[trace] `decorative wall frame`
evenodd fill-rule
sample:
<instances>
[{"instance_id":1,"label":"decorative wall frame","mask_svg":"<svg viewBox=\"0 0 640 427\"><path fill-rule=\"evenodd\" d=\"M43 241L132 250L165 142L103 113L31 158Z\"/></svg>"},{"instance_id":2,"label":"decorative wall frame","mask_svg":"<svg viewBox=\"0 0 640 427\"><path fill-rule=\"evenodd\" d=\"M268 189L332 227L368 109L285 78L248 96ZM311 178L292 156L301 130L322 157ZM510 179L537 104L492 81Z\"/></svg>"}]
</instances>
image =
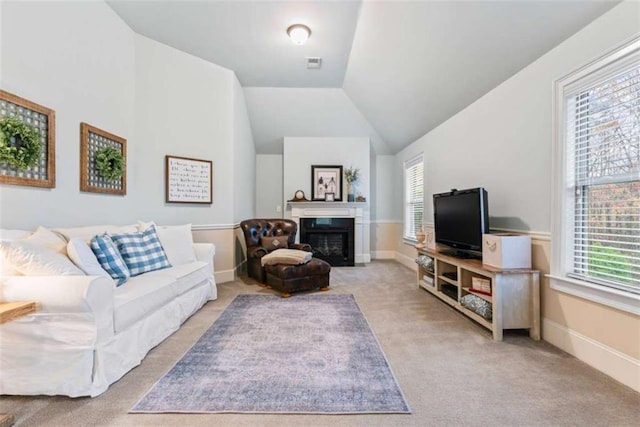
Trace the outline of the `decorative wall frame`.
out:
<instances>
[{"instance_id":1,"label":"decorative wall frame","mask_svg":"<svg viewBox=\"0 0 640 427\"><path fill-rule=\"evenodd\" d=\"M25 170L21 170L4 162L0 162L0 184L7 184L51 188L55 188L55 111L0 89L0 117L11 116L16 116L23 122L39 130L41 137L41 152L38 164Z\"/></svg>"},{"instance_id":2,"label":"decorative wall frame","mask_svg":"<svg viewBox=\"0 0 640 427\"><path fill-rule=\"evenodd\" d=\"M165 158L165 201L168 203L187 203L208 204L212 204L212 161L167 155Z\"/></svg>"},{"instance_id":3,"label":"decorative wall frame","mask_svg":"<svg viewBox=\"0 0 640 427\"><path fill-rule=\"evenodd\" d=\"M126 148L127 140L95 127L86 123L81 123L80 154L80 190L84 192L90 192L122 195L126 195L126 171L127 167L126 156ZM96 158L99 152L108 148L112 148L119 152L122 156L124 163L122 170L122 174L119 179L109 179L100 173L96 165Z\"/></svg>"},{"instance_id":4,"label":"decorative wall frame","mask_svg":"<svg viewBox=\"0 0 640 427\"><path fill-rule=\"evenodd\" d=\"M333 193L333 199L330 201L342 201L342 188L343 166L313 165L311 166L312 198L313 201L327 201L326 196L327 192L329 194Z\"/></svg>"}]
</instances>

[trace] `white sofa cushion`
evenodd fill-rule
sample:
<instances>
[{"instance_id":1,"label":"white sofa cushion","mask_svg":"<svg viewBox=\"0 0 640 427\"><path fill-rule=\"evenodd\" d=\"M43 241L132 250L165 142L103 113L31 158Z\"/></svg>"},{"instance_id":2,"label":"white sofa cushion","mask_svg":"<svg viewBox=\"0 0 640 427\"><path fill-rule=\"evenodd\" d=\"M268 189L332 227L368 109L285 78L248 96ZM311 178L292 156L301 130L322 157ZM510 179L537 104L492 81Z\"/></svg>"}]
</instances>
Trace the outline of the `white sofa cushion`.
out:
<instances>
[{"instance_id":1,"label":"white sofa cushion","mask_svg":"<svg viewBox=\"0 0 640 427\"><path fill-rule=\"evenodd\" d=\"M28 237L33 233L32 231L13 229L0 229L0 241L11 241L21 239Z\"/></svg>"},{"instance_id":2,"label":"white sofa cushion","mask_svg":"<svg viewBox=\"0 0 640 427\"><path fill-rule=\"evenodd\" d=\"M92 226L70 228L55 228L53 231L60 234L69 242L72 238L79 238L85 240L88 244L94 236L98 235L118 233L130 233L138 231L137 226L133 225L118 226L114 225L98 225Z\"/></svg>"},{"instance_id":3,"label":"white sofa cushion","mask_svg":"<svg viewBox=\"0 0 640 427\"><path fill-rule=\"evenodd\" d=\"M208 279L211 275L210 268L210 264L201 261L197 261L192 263L153 272L146 273L152 277L156 275L163 275L174 279L170 286L171 286L174 296L178 296L183 294L203 281Z\"/></svg>"},{"instance_id":4,"label":"white sofa cushion","mask_svg":"<svg viewBox=\"0 0 640 427\"><path fill-rule=\"evenodd\" d=\"M80 275L85 274L73 264L66 256L47 247L31 243L25 240L18 240L11 242L4 242L0 243L0 250L3 260L9 264L20 274L30 276Z\"/></svg>"},{"instance_id":5,"label":"white sofa cushion","mask_svg":"<svg viewBox=\"0 0 640 427\"><path fill-rule=\"evenodd\" d=\"M174 293L170 285L175 279L169 276L158 275L154 276L150 272L130 279L123 285L116 288L114 292L114 322L115 332L118 333L124 330L128 327L164 305L174 298Z\"/></svg>"},{"instance_id":6,"label":"white sofa cushion","mask_svg":"<svg viewBox=\"0 0 640 427\"><path fill-rule=\"evenodd\" d=\"M49 248L64 255L67 255L66 248L67 244L64 238L60 235L44 227L39 226L34 233L22 240L30 243Z\"/></svg>"},{"instance_id":7,"label":"white sofa cushion","mask_svg":"<svg viewBox=\"0 0 640 427\"><path fill-rule=\"evenodd\" d=\"M193 263L146 273L132 278L124 285L117 288L114 293L114 305L115 309L114 316L115 331L117 333L165 304L170 300L176 298L201 284L202 282L211 279L210 265L204 262L198 261Z\"/></svg>"},{"instance_id":8,"label":"white sofa cushion","mask_svg":"<svg viewBox=\"0 0 640 427\"><path fill-rule=\"evenodd\" d=\"M138 221L138 227L141 232L152 226L155 226L158 237L168 259L172 266L177 266L190 263L196 261L196 257L193 248L193 239L191 231L191 224L180 225L176 226L159 226L152 222L146 222Z\"/></svg>"},{"instance_id":9,"label":"white sofa cushion","mask_svg":"<svg viewBox=\"0 0 640 427\"><path fill-rule=\"evenodd\" d=\"M108 278L109 280L113 280L109 274L101 266L94 253L89 246L83 239L77 238L72 238L67 245L67 253L72 262L82 270L89 276L96 276Z\"/></svg>"}]
</instances>

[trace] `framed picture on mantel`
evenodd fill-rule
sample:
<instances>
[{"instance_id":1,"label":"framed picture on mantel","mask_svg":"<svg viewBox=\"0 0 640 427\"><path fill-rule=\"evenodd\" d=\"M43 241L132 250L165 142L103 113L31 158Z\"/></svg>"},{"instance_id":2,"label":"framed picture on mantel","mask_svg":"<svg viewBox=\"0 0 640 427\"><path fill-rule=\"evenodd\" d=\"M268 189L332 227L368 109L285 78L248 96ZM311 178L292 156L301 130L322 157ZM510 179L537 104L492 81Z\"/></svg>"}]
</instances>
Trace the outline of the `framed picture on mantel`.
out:
<instances>
[{"instance_id":1,"label":"framed picture on mantel","mask_svg":"<svg viewBox=\"0 0 640 427\"><path fill-rule=\"evenodd\" d=\"M312 201L328 201L326 195L332 193L333 193L333 201L342 201L342 186L343 166L316 165L312 165Z\"/></svg>"}]
</instances>

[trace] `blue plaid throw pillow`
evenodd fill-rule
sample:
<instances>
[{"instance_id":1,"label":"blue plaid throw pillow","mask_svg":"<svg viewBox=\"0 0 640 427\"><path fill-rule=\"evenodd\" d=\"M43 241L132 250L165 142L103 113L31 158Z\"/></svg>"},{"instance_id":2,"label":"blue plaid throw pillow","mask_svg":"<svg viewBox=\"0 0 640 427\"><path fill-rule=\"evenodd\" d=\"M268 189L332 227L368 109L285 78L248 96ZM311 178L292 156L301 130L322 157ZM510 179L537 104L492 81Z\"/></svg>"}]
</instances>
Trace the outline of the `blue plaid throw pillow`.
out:
<instances>
[{"instance_id":1,"label":"blue plaid throw pillow","mask_svg":"<svg viewBox=\"0 0 640 427\"><path fill-rule=\"evenodd\" d=\"M112 234L111 237L133 277L143 273L160 269L171 267L169 262L157 236L155 226L151 226L141 233Z\"/></svg>"},{"instance_id":2,"label":"blue plaid throw pillow","mask_svg":"<svg viewBox=\"0 0 640 427\"><path fill-rule=\"evenodd\" d=\"M117 286L119 286L126 282L131 276L129 269L121 256L115 244L109 236L105 234L105 235L93 237L90 243L91 248L102 267L115 281Z\"/></svg>"}]
</instances>

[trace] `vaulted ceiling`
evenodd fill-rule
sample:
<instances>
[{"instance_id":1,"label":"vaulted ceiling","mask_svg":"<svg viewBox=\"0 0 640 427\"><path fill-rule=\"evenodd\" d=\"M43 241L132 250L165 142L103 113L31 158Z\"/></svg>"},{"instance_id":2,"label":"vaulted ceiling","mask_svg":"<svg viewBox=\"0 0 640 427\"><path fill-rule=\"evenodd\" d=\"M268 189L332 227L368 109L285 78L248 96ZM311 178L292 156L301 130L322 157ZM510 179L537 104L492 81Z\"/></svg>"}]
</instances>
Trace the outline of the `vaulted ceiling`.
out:
<instances>
[{"instance_id":1,"label":"vaulted ceiling","mask_svg":"<svg viewBox=\"0 0 640 427\"><path fill-rule=\"evenodd\" d=\"M395 153L467 106L615 5L617 1L608 0L416 1L166 1L134 1L110 0L109 4L135 32L146 36L234 71L243 87L270 87L269 91L245 90L257 153L279 152L278 140L285 136L369 136L375 141L374 147L378 153ZM293 23L305 23L313 32L306 45L296 46L288 38L284 30ZM310 91L296 88L335 88L324 97L313 91L313 100L295 99L309 95ZM299 118L306 113L318 119L305 135ZM322 57L322 69L306 69L306 57ZM338 104L345 113L339 116L334 109ZM345 93L347 100L335 92L336 87ZM279 105L279 112L271 111L274 105Z\"/></svg>"}]
</instances>

